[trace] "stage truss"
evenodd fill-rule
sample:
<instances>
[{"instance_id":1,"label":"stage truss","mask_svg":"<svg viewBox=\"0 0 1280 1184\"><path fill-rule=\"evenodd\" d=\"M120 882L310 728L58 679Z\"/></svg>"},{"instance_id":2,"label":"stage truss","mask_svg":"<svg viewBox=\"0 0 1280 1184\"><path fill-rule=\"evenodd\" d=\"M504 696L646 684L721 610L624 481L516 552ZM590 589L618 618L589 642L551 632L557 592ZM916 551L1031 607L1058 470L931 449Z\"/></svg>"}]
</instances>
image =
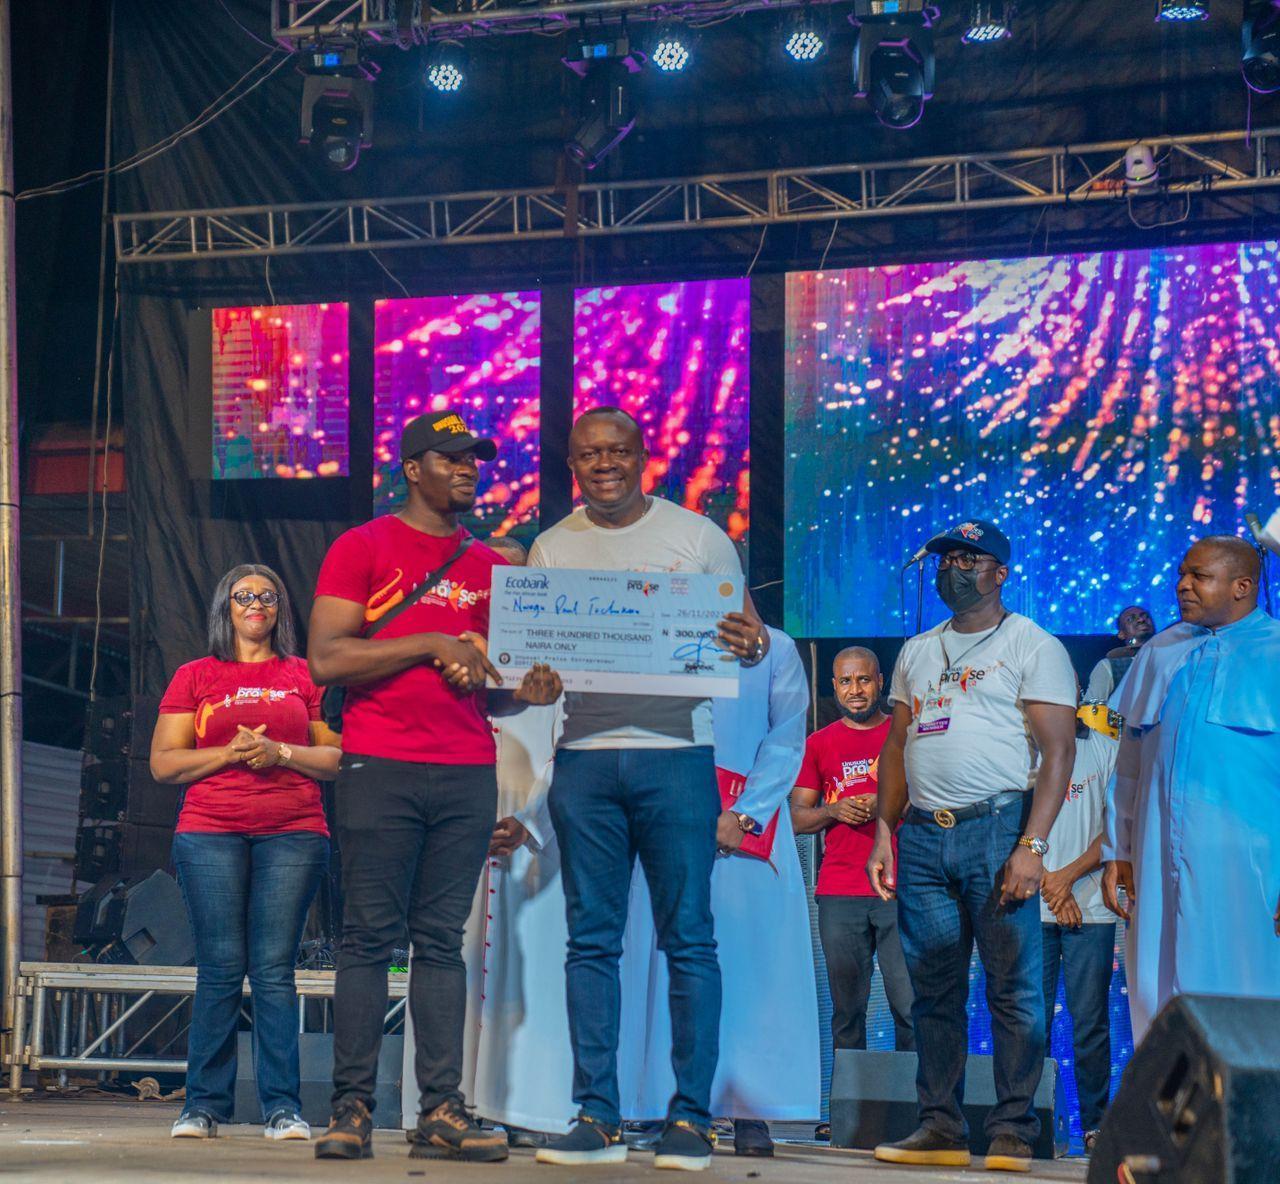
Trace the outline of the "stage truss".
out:
<instances>
[{"instance_id":1,"label":"stage truss","mask_svg":"<svg viewBox=\"0 0 1280 1184\"><path fill-rule=\"evenodd\" d=\"M11 1096L19 1095L23 1070L103 1075L117 1071L186 1073L186 1059L140 1052L173 1019L181 1025L162 1040L171 1045L185 1032L196 984L196 967L140 966L23 962L19 964L15 1014L15 1053L9 1065ZM335 990L333 970L296 970L295 982L299 1000L299 1032L307 1030L307 1000L322 1000L321 1023L330 1031L329 1003ZM408 974L396 972L388 975L389 1006L385 1030L394 1031L404 1023ZM164 1012L158 1019L142 1010L151 1000L158 1000ZM242 992L250 994L247 979Z\"/></svg>"},{"instance_id":2,"label":"stage truss","mask_svg":"<svg viewBox=\"0 0 1280 1184\"><path fill-rule=\"evenodd\" d=\"M1145 142L1164 160L1164 178L1158 186L1135 191L1124 184L1124 155L1132 140L1008 151L656 180L591 183L567 188L543 187L436 195L119 214L114 217L116 256L122 265L234 258L632 235L679 231L735 229L795 223L848 222L916 215L1129 202L1134 211L1168 198L1188 203L1216 196L1247 194L1280 187L1280 128L1153 138Z\"/></svg>"}]
</instances>

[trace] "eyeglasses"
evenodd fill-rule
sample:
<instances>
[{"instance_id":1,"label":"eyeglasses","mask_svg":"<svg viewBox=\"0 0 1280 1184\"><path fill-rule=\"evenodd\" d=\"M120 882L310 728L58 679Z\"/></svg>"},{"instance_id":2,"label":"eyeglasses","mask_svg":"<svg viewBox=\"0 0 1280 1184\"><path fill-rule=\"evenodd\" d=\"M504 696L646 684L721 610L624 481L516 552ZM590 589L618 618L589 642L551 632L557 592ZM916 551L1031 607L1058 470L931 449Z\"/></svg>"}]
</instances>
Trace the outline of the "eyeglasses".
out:
<instances>
[{"instance_id":1,"label":"eyeglasses","mask_svg":"<svg viewBox=\"0 0 1280 1184\"><path fill-rule=\"evenodd\" d=\"M985 559L991 559L994 564L999 565L992 557L967 551L957 551L937 558L938 571L953 566L963 571L971 571L976 569L979 562Z\"/></svg>"},{"instance_id":2,"label":"eyeglasses","mask_svg":"<svg viewBox=\"0 0 1280 1184\"><path fill-rule=\"evenodd\" d=\"M248 608L256 601L264 608L270 608L278 604L280 597L278 591L268 590L259 593L246 589L241 589L231 594L231 599L242 608Z\"/></svg>"}]
</instances>

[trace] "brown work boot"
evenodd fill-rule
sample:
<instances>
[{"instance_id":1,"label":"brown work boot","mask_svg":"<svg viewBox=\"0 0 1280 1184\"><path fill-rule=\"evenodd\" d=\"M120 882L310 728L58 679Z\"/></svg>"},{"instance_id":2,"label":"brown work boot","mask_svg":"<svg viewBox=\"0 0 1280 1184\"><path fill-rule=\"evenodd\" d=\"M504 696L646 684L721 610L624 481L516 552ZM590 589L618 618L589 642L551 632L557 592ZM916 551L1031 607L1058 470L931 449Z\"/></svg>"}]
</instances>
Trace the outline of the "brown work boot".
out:
<instances>
[{"instance_id":1,"label":"brown work boot","mask_svg":"<svg viewBox=\"0 0 1280 1184\"><path fill-rule=\"evenodd\" d=\"M483 1129L479 1126L460 1100L450 1098L419 1118L409 1154L410 1158L445 1158L484 1162L506 1160L509 1154L506 1133Z\"/></svg>"},{"instance_id":2,"label":"brown work boot","mask_svg":"<svg viewBox=\"0 0 1280 1184\"><path fill-rule=\"evenodd\" d=\"M364 1159L373 1157L372 1142L372 1117L368 1105L359 1098L343 1099L336 1105L328 1129L315 1143L315 1157L323 1159Z\"/></svg>"}]
</instances>

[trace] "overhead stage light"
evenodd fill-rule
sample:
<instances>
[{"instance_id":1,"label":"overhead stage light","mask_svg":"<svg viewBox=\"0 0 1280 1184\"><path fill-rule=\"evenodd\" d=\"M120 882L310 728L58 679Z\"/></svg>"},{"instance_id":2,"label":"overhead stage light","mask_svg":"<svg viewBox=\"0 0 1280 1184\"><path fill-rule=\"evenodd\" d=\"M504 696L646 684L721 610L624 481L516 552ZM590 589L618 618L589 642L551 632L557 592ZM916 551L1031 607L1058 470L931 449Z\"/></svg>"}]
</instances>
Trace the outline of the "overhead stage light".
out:
<instances>
[{"instance_id":1,"label":"overhead stage light","mask_svg":"<svg viewBox=\"0 0 1280 1184\"><path fill-rule=\"evenodd\" d=\"M597 167L629 133L634 125L637 113L630 90L630 76L640 70L645 59L642 54L632 51L624 18L620 30L607 35L599 29L595 37L589 34L585 21L581 24L579 37L569 45L563 64L582 78L581 95L581 121L573 136L564 146L569 157L588 170Z\"/></svg>"},{"instance_id":2,"label":"overhead stage light","mask_svg":"<svg viewBox=\"0 0 1280 1184\"><path fill-rule=\"evenodd\" d=\"M429 53L424 77L427 84L437 92L443 94L453 94L461 90L466 81L468 65L466 51L461 43L453 40L444 40L434 43Z\"/></svg>"},{"instance_id":3,"label":"overhead stage light","mask_svg":"<svg viewBox=\"0 0 1280 1184\"><path fill-rule=\"evenodd\" d=\"M827 26L818 13L806 6L798 10L790 22L784 44L785 51L794 61L802 63L812 62L822 56L826 49L827 39Z\"/></svg>"},{"instance_id":4,"label":"overhead stage light","mask_svg":"<svg viewBox=\"0 0 1280 1184\"><path fill-rule=\"evenodd\" d=\"M933 96L935 65L932 30L923 18L920 23L900 23L896 21L867 21L859 23L853 54L853 71L857 96L868 99L879 121L894 130L906 130L921 120L925 103Z\"/></svg>"},{"instance_id":5,"label":"overhead stage light","mask_svg":"<svg viewBox=\"0 0 1280 1184\"><path fill-rule=\"evenodd\" d=\"M1273 0L1246 0L1245 14L1242 26L1242 69L1245 82L1250 89L1259 93L1272 93L1280 90L1280 4Z\"/></svg>"},{"instance_id":6,"label":"overhead stage light","mask_svg":"<svg viewBox=\"0 0 1280 1184\"><path fill-rule=\"evenodd\" d=\"M1209 0L1157 0L1157 11L1156 20L1163 22L1178 22L1182 23L1207 19L1209 15Z\"/></svg>"},{"instance_id":7,"label":"overhead stage light","mask_svg":"<svg viewBox=\"0 0 1280 1184\"><path fill-rule=\"evenodd\" d=\"M300 142L309 145L324 166L335 171L348 171L356 167L361 149L371 146L373 121L372 78L375 68L361 59L358 49L329 50L321 48L311 53L306 61L301 116Z\"/></svg>"},{"instance_id":8,"label":"overhead stage light","mask_svg":"<svg viewBox=\"0 0 1280 1184\"><path fill-rule=\"evenodd\" d=\"M1000 40L1012 35L1012 13L1013 5L1002 0L974 0L970 7L970 16L961 40L967 44L985 44Z\"/></svg>"},{"instance_id":9,"label":"overhead stage light","mask_svg":"<svg viewBox=\"0 0 1280 1184\"><path fill-rule=\"evenodd\" d=\"M649 59L656 68L665 73L674 73L683 71L689 63L691 56L691 40L686 30L679 23L671 22L660 26L653 42Z\"/></svg>"}]
</instances>

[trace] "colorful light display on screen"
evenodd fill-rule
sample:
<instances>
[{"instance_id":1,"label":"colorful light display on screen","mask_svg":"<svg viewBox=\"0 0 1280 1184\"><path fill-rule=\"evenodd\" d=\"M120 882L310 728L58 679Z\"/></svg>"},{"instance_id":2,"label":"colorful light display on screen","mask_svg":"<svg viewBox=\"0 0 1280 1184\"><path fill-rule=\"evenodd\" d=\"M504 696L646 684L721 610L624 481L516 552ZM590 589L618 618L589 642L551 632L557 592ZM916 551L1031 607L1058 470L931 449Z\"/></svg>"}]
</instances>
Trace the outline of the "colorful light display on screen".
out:
<instances>
[{"instance_id":1,"label":"colorful light display on screen","mask_svg":"<svg viewBox=\"0 0 1280 1184\"><path fill-rule=\"evenodd\" d=\"M1240 533L1246 509L1269 514L1280 501L1280 356L1277 243L1259 242L1021 259L909 265L790 275L787 284L786 627L799 636L887 636L904 632L898 572L905 559L938 530L969 517L990 517L1010 536L1015 552L1005 602L1059 634L1108 633L1123 606L1148 603L1161 623L1173 618L1176 567L1191 541L1207 533ZM943 616L928 574L926 624Z\"/></svg>"},{"instance_id":2,"label":"colorful light display on screen","mask_svg":"<svg viewBox=\"0 0 1280 1184\"><path fill-rule=\"evenodd\" d=\"M426 411L458 410L475 436L492 437L498 445L497 460L482 465L479 498L467 525L479 535L505 534L537 519L539 495L540 431L540 297L536 291L381 300L375 305L374 446L374 502L376 515L397 509L404 497L397 442L405 424Z\"/></svg>"},{"instance_id":3,"label":"colorful light display on screen","mask_svg":"<svg viewBox=\"0 0 1280 1184\"><path fill-rule=\"evenodd\" d=\"M222 479L334 477L348 474L349 381L348 376L348 305L340 303L223 308L212 311L213 477Z\"/></svg>"},{"instance_id":4,"label":"colorful light display on screen","mask_svg":"<svg viewBox=\"0 0 1280 1184\"><path fill-rule=\"evenodd\" d=\"M642 425L651 457L644 479L645 489L709 516L744 547L749 527L749 372L750 306L749 279L735 279L585 289L575 293L574 336L574 416L596 405L615 405L627 410Z\"/></svg>"}]
</instances>

